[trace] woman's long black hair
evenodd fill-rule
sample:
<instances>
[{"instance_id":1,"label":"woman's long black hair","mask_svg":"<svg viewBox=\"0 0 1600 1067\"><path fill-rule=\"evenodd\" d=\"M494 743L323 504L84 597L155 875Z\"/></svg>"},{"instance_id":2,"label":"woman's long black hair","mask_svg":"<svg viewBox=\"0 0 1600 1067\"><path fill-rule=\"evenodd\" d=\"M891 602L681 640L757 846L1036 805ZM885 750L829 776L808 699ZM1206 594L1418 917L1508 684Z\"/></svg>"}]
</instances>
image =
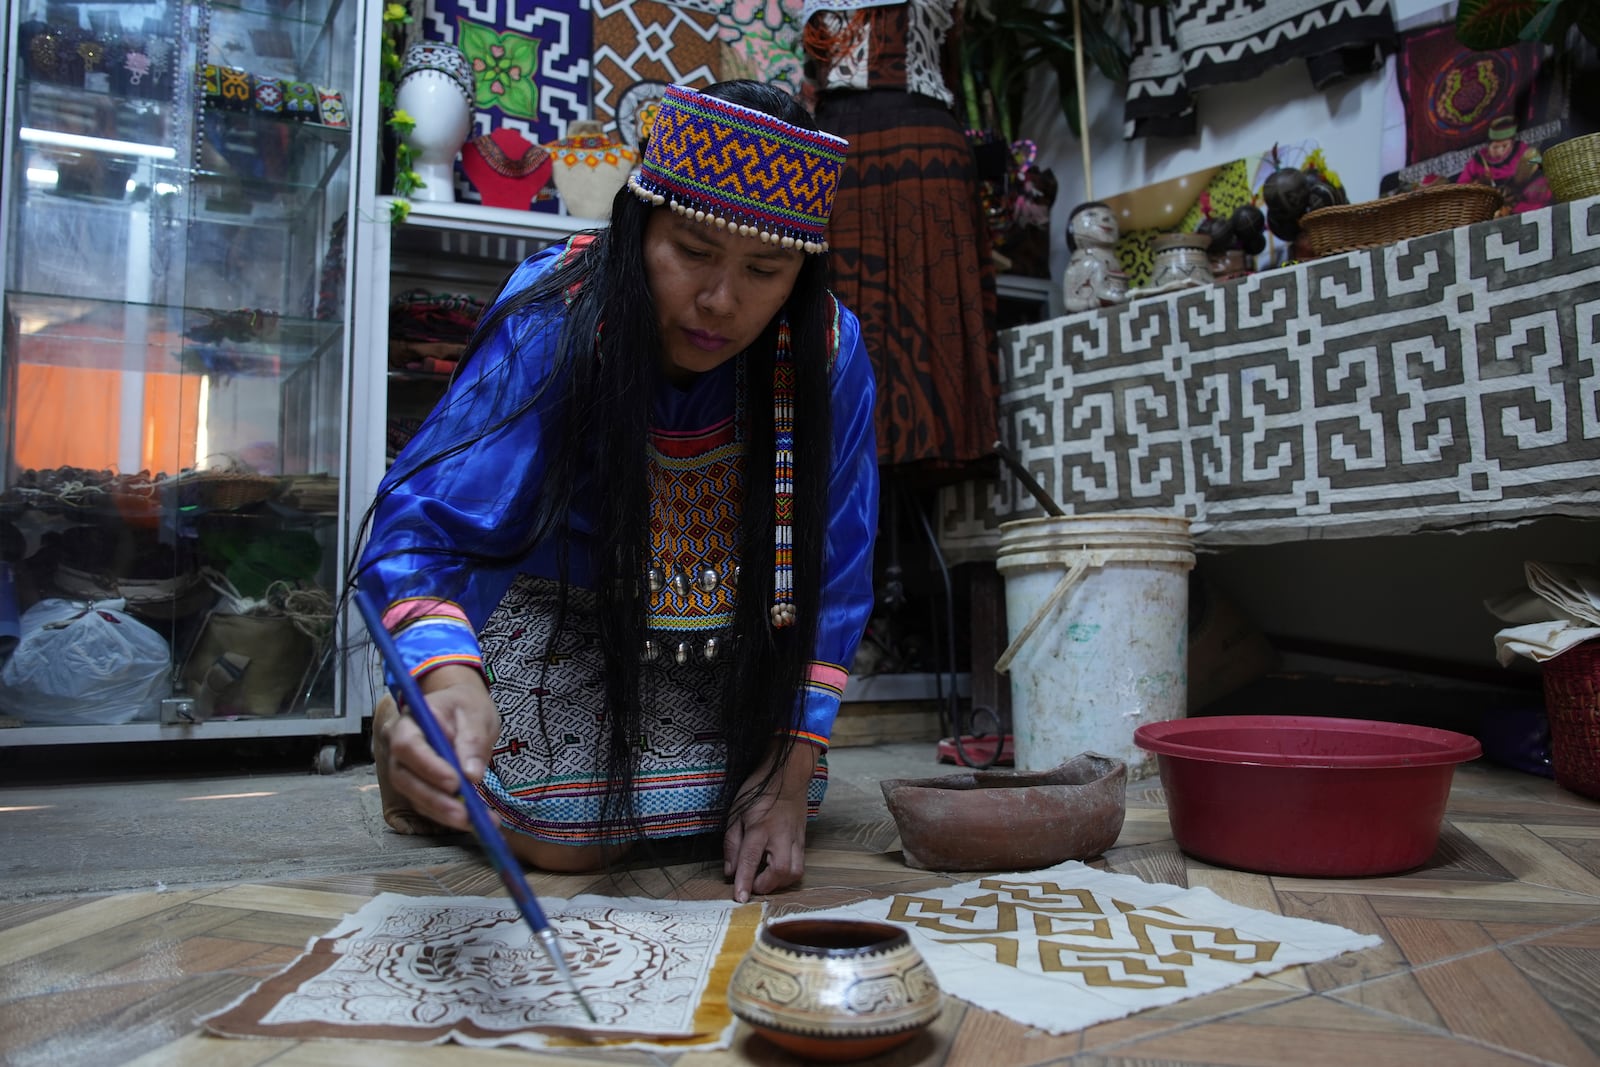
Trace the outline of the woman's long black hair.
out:
<instances>
[{"instance_id":1,"label":"woman's long black hair","mask_svg":"<svg viewBox=\"0 0 1600 1067\"><path fill-rule=\"evenodd\" d=\"M512 317L543 316L567 304L546 389L558 391L555 397L529 396L507 418L413 460L386 482L364 524L393 485L523 418L537 403L549 424L543 440L555 442L538 499L523 502L506 517L523 531L510 550L489 552L468 544L439 553L480 566L514 566L541 543L557 538L560 614L552 631L553 644L574 601L568 578L572 535L569 520L584 491L592 502L594 598L610 715L603 819L608 830L638 837L633 774L655 688L640 660L646 635L646 572L649 562L648 430L652 395L663 380L662 347L644 261L644 231L652 208L624 187L614 198L610 226L527 288L507 296L478 324L461 363L465 367ZM777 630L769 622L775 576L772 371L778 331L774 321L745 353L745 446L735 637L719 718L727 745L727 779L722 802L724 823L738 816L737 792L772 753L765 788L791 750L820 611L832 434L829 386L831 306L825 284L826 254L808 254L782 313L790 327L795 376L793 559L797 625ZM702 91L808 129L817 128L809 115L789 94L758 82L729 80ZM460 590L431 590L428 595L451 597Z\"/></svg>"}]
</instances>

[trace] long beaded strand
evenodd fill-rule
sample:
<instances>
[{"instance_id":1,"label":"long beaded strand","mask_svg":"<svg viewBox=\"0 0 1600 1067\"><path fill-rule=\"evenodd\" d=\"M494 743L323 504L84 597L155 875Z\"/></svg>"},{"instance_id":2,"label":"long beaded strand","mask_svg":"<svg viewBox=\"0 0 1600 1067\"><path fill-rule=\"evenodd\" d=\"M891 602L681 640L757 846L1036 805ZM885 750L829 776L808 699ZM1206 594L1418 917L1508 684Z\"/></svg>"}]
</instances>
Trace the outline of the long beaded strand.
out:
<instances>
[{"instance_id":1,"label":"long beaded strand","mask_svg":"<svg viewBox=\"0 0 1600 1067\"><path fill-rule=\"evenodd\" d=\"M775 581L771 618L775 629L794 625L797 616L793 593L793 531L794 369L791 356L789 324L785 321L780 323L774 365L773 394L775 442L775 473L774 496L775 524Z\"/></svg>"}]
</instances>

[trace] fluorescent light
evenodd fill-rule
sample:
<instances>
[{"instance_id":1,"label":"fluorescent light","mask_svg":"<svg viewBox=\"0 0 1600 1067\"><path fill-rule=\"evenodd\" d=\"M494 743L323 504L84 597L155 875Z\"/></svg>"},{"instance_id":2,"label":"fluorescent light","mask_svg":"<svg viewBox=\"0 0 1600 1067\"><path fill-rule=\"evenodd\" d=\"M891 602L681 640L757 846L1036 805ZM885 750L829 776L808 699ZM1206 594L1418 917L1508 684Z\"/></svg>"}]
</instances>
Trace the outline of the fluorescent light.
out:
<instances>
[{"instance_id":1,"label":"fluorescent light","mask_svg":"<svg viewBox=\"0 0 1600 1067\"><path fill-rule=\"evenodd\" d=\"M154 185L154 192L159 195L172 195L181 192L180 187L174 184L162 182L159 182Z\"/></svg>"},{"instance_id":2,"label":"fluorescent light","mask_svg":"<svg viewBox=\"0 0 1600 1067\"><path fill-rule=\"evenodd\" d=\"M28 183L37 185L56 186L59 181L59 174L57 170L49 168L30 167L25 170Z\"/></svg>"},{"instance_id":3,"label":"fluorescent light","mask_svg":"<svg viewBox=\"0 0 1600 1067\"><path fill-rule=\"evenodd\" d=\"M166 160L175 160L177 151L169 146L154 145L46 130L22 127L17 131L21 141L55 146L138 156Z\"/></svg>"}]
</instances>

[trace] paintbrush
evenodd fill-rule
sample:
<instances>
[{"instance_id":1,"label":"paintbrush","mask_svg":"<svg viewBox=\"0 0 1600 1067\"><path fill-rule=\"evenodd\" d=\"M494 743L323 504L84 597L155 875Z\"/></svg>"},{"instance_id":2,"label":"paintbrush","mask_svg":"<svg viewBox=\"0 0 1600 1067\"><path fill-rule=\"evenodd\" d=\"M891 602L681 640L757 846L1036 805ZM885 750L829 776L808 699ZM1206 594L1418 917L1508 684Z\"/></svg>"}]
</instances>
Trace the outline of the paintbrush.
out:
<instances>
[{"instance_id":1,"label":"paintbrush","mask_svg":"<svg viewBox=\"0 0 1600 1067\"><path fill-rule=\"evenodd\" d=\"M354 592L355 602L394 682L390 688L398 706L412 715L430 746L451 765L461 786L458 794L466 808L471 826L492 864L557 974L570 988L592 1022L599 1021L579 989L563 955L554 930L522 874L521 868L490 814L486 803L466 777L451 743L433 715L415 678L406 669L391 635L384 626L381 614L364 590Z\"/></svg>"}]
</instances>

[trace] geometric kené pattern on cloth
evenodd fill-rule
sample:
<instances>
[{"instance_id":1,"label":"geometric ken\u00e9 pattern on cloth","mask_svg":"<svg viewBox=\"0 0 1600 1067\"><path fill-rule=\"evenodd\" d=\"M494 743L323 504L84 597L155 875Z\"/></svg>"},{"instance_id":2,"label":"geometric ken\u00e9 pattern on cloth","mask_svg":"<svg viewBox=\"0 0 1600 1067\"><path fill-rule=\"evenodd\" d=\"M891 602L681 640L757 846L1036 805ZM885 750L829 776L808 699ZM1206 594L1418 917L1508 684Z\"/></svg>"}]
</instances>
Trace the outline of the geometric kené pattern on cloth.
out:
<instances>
[{"instance_id":1,"label":"geometric ken\u00e9 pattern on cloth","mask_svg":"<svg viewBox=\"0 0 1600 1067\"><path fill-rule=\"evenodd\" d=\"M572 589L559 633L557 583L521 574L513 582L480 634L484 665L492 674L491 692L502 717L501 733L479 791L510 829L550 842L567 844L626 840L630 834L605 824L606 753L609 730L603 655L597 630L592 592ZM730 660L678 664L669 653L641 665L644 706L632 794L639 831L649 839L720 832L722 797L726 782L726 744L717 718ZM827 785L826 760L820 758L807 792L807 818L816 818Z\"/></svg>"},{"instance_id":2,"label":"geometric ken\u00e9 pattern on cloth","mask_svg":"<svg viewBox=\"0 0 1600 1067\"><path fill-rule=\"evenodd\" d=\"M1196 125L1194 93L1206 87L1251 81L1278 65L1294 59L1314 59L1364 47L1370 58L1357 66L1362 74L1375 68L1378 46L1386 48L1395 31L1389 0L1172 0L1164 4L1136 5L1132 10L1131 52L1124 109L1124 138L1155 135L1180 135L1192 132ZM1313 85L1327 72L1313 62Z\"/></svg>"},{"instance_id":3,"label":"geometric ken\u00e9 pattern on cloth","mask_svg":"<svg viewBox=\"0 0 1600 1067\"><path fill-rule=\"evenodd\" d=\"M1485 522L1600 514L1600 198L1590 198L1397 243L1006 331L1001 338L1001 434L1069 515L1130 509L1186 515L1197 543L1219 545L1405 533ZM961 559L994 558L1001 522L1044 514L1010 476L946 489L940 504L942 544Z\"/></svg>"},{"instance_id":4,"label":"geometric ken\u00e9 pattern on cloth","mask_svg":"<svg viewBox=\"0 0 1600 1067\"><path fill-rule=\"evenodd\" d=\"M519 4L511 0L426 0L421 26L412 28L422 39L461 45L461 24L470 23L497 34L514 34L536 41L537 66L532 75L536 99L533 116L510 115L498 107L475 107L469 138L486 135L501 127L515 129L539 145L565 137L570 122L590 118L591 58L594 48L590 0L542 0L537 4ZM464 179L457 181L457 198L477 202L478 194Z\"/></svg>"},{"instance_id":5,"label":"geometric ken\u00e9 pattern on cloth","mask_svg":"<svg viewBox=\"0 0 1600 1067\"><path fill-rule=\"evenodd\" d=\"M720 79L718 29L715 16L648 0L591 0L594 20L594 54L592 64L593 117L611 127L617 123L619 107L639 82L705 86Z\"/></svg>"},{"instance_id":6,"label":"geometric ken\u00e9 pattern on cloth","mask_svg":"<svg viewBox=\"0 0 1600 1067\"><path fill-rule=\"evenodd\" d=\"M905 927L945 992L1051 1033L1064 1033L1234 985L1249 978L1380 944L1381 939L1329 924L1287 917L1237 905L1202 887L1186 888L1098 870L1071 860L1046 870L989 876L930 891L899 893L828 911L807 913L807 918L836 917L885 921Z\"/></svg>"},{"instance_id":7,"label":"geometric ken\u00e9 pattern on cloth","mask_svg":"<svg viewBox=\"0 0 1600 1067\"><path fill-rule=\"evenodd\" d=\"M504 899L459 896L435 897L383 893L312 942L294 963L204 1022L215 1034L243 1037L316 1037L540 1048L571 1047L575 1030L584 1032L584 1043L609 1048L657 1048L663 1038L701 1048L726 1047L734 1023L720 992L734 966L753 938L762 905L589 896L543 901L579 989L598 1019L594 1022L533 940L523 917ZM371 1063L392 1059L374 1051Z\"/></svg>"}]
</instances>

